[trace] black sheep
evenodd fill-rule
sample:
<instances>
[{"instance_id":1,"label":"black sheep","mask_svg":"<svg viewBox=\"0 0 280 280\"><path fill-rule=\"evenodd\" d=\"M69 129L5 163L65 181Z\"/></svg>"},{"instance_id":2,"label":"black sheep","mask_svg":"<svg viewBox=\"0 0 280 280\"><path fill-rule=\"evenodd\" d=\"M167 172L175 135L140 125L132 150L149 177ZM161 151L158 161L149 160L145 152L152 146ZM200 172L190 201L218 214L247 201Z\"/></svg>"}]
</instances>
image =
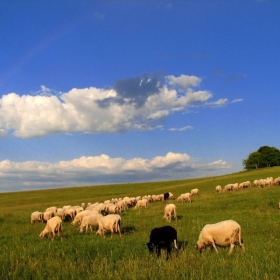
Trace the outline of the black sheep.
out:
<instances>
[{"instance_id":1,"label":"black sheep","mask_svg":"<svg viewBox=\"0 0 280 280\"><path fill-rule=\"evenodd\" d=\"M177 233L176 229L171 226L164 226L162 227L153 229L150 234L150 241L145 245L147 245L150 252L153 252L155 248L156 250L157 256L159 257L161 253L161 247L166 247L167 249L167 260L170 256L171 252L171 245L174 244L174 247L176 251L176 255L178 255L177 238Z\"/></svg>"},{"instance_id":2,"label":"black sheep","mask_svg":"<svg viewBox=\"0 0 280 280\"><path fill-rule=\"evenodd\" d=\"M170 199L169 198L170 195L169 192L165 193L164 194L164 200Z\"/></svg>"}]
</instances>

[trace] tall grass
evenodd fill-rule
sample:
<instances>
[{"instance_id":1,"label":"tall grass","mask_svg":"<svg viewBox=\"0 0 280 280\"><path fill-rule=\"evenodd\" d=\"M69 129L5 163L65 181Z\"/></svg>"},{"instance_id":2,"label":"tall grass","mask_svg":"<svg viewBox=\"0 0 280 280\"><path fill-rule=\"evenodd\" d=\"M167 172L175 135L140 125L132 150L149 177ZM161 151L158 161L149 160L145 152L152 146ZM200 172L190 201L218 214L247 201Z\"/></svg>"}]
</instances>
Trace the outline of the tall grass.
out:
<instances>
[{"instance_id":1,"label":"tall grass","mask_svg":"<svg viewBox=\"0 0 280 280\"><path fill-rule=\"evenodd\" d=\"M276 205L280 200L280 186L273 186L261 189L253 187L235 192L217 194L214 186L269 177L280 177L280 168L271 168L254 171L237 173L224 176L175 181L87 187L21 192L0 194L0 279L123 279L238 279L280 279L279 256L280 212ZM30 214L35 210L41 211L50 206L76 205L85 202L101 202L110 198L151 194L159 194L170 190L177 198L182 192L187 192L196 187L200 189L200 195L193 198L193 204L183 204L173 201L176 205L179 217L177 222L169 223L177 229L180 248L178 258L173 254L170 260L165 260L166 253L163 249L160 259L150 254L144 243L148 242L150 232L153 227L170 224L163 219L164 205L169 202L159 202L151 203L148 209L129 209L121 214L122 218L122 239L118 236L102 238L94 233L78 233L77 227L71 228L70 221L63 222L63 241L57 238L53 243L48 239L39 239L38 235L44 227L43 223L30 224ZM242 226L242 235L246 249L245 254L237 245L232 255L228 255L229 248L218 248L219 254L208 250L201 254L194 249L200 231L205 224L218 222L226 219L234 219Z\"/></svg>"}]
</instances>

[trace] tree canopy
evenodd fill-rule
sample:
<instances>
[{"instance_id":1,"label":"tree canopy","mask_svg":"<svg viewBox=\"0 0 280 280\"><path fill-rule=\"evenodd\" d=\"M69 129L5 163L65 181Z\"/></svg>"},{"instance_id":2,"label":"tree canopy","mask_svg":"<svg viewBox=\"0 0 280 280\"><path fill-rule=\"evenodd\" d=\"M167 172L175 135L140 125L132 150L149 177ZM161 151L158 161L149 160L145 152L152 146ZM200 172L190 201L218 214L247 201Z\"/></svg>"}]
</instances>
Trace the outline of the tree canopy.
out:
<instances>
[{"instance_id":1,"label":"tree canopy","mask_svg":"<svg viewBox=\"0 0 280 280\"><path fill-rule=\"evenodd\" d=\"M280 166L280 152L277 148L273 147L265 146L261 146L258 150L253 152L249 154L247 158L243 160L243 163L244 169L248 170L253 169L263 168L267 167Z\"/></svg>"}]
</instances>

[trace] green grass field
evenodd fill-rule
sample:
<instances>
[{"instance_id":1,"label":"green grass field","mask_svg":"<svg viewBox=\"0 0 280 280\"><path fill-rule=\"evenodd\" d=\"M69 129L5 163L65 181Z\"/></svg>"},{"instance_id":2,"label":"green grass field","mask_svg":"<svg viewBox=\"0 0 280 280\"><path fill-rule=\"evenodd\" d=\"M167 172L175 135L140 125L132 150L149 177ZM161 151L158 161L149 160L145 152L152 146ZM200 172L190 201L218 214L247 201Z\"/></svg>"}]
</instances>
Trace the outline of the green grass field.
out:
<instances>
[{"instance_id":1,"label":"green grass field","mask_svg":"<svg viewBox=\"0 0 280 280\"><path fill-rule=\"evenodd\" d=\"M238 183L249 180L280 176L280 168L277 167L206 178L160 182L83 187L9 193L0 193L0 279L74 279L155 279L274 279L280 279L279 263L280 259L280 211L277 207L280 197L280 186L261 188L252 187L233 192L219 194L214 191L217 184L223 186L229 183ZM150 203L149 208L129 209L121 214L123 237L117 236L102 238L94 233L78 233L78 226L72 228L69 221L63 222L63 242L58 238L53 242L46 238L41 240L38 236L46 225L37 223L30 225L30 214L35 211L43 211L49 206L79 205L83 202L102 202L107 199L129 196L160 194L169 191L177 198L181 193L189 192L194 188L200 189L200 195L193 198L193 203L181 204L175 200L179 217L177 221L167 222L163 219L163 208L169 202L158 202ZM244 254L238 245L230 256L228 254L229 248L218 248L220 254L207 250L201 254L195 250L195 245L201 230L205 224L217 222L231 218L242 226L242 236L247 250ZM152 228L169 224L177 229L180 248L178 258L174 253L169 261L165 260L166 253L163 249L160 259L149 253L144 243L149 242L149 234Z\"/></svg>"}]
</instances>

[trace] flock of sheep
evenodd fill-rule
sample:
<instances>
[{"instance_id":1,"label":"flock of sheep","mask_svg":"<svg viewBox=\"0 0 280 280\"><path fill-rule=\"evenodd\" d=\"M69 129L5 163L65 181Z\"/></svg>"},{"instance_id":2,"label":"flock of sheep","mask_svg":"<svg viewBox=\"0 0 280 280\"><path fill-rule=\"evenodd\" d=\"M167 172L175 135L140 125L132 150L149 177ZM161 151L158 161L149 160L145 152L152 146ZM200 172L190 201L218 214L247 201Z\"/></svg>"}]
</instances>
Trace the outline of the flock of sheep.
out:
<instances>
[{"instance_id":1,"label":"flock of sheep","mask_svg":"<svg viewBox=\"0 0 280 280\"><path fill-rule=\"evenodd\" d=\"M245 181L247 182L229 184L225 185L223 189L219 184L216 188L215 187L216 192L221 193L221 192L238 191L236 190L247 188L252 186L251 182L249 181ZM265 179L254 180L253 182L253 186L256 187L263 188L269 186L276 185L280 185L280 177L278 177L274 179L271 177L269 177Z\"/></svg>"},{"instance_id":2,"label":"flock of sheep","mask_svg":"<svg viewBox=\"0 0 280 280\"><path fill-rule=\"evenodd\" d=\"M92 228L98 228L96 233L104 237L107 231L111 232L111 238L116 231L121 237L121 213L129 208L133 208L136 209L140 207L148 208L149 203L156 202L161 202L168 199L170 200L174 200L174 195L169 192L168 193L157 195L149 195L133 197L115 198L107 200L102 203L91 203L74 206L68 205L59 208L55 206L49 207L42 212L38 211L31 213L31 224L38 222L46 223L45 227L39 235L39 237L43 238L48 235L51 239L53 241L56 235L62 239L62 223L66 220L71 220L71 226L73 227L77 224L79 224L79 232L81 233L85 230L87 233L89 229L92 233ZM175 204L171 203L164 208L164 218L170 222L172 217L177 221L177 213ZM200 194L198 189L194 189L189 193L182 194L176 199L179 201L192 203L191 196Z\"/></svg>"},{"instance_id":3,"label":"flock of sheep","mask_svg":"<svg viewBox=\"0 0 280 280\"><path fill-rule=\"evenodd\" d=\"M44 212L36 211L31 214L31 225L37 221L46 223L45 227L39 236L43 238L48 234L53 242L56 235L62 240L62 222L67 219L71 221L72 228L78 223L80 233L90 230L92 233L92 227L97 228L96 234L105 237L106 231L111 232L111 238L115 232L122 236L121 231L121 213L129 208L137 209L141 207L148 208L148 205L153 202L162 202L165 200L175 200L174 195L170 192L158 195L149 195L133 197L115 198L107 200L102 203L91 203L74 206L69 205L58 208L54 206L47 208ZM218 252L215 245L230 246L230 254L234 247L234 243L238 242L245 252L245 248L241 236L241 226L234 221L228 220L219 223L205 226L201 232L196 246L201 252L207 245L213 248ZM155 247L159 257L160 251L160 247L164 244L168 251L167 258L170 254L170 245L173 244L177 250L177 233L175 229L169 226L164 227L153 229L150 235L150 242L146 244L150 251ZM240 183L228 184L222 188L219 184L215 189L217 193L235 191L252 186L250 181ZM170 203L165 206L163 218L170 223L172 218L177 222L177 212L175 203ZM280 185L280 177L274 179L270 177L265 179L255 180L253 186L261 188L273 185ZM182 194L177 199L177 201L183 203L187 202L192 203L192 196L199 195L199 191L197 188ZM225 242L219 242L219 240L228 240ZM280 201L278 206L280 210Z\"/></svg>"}]
</instances>

